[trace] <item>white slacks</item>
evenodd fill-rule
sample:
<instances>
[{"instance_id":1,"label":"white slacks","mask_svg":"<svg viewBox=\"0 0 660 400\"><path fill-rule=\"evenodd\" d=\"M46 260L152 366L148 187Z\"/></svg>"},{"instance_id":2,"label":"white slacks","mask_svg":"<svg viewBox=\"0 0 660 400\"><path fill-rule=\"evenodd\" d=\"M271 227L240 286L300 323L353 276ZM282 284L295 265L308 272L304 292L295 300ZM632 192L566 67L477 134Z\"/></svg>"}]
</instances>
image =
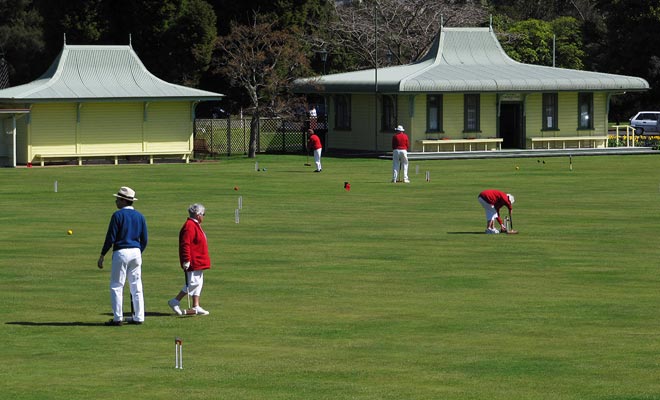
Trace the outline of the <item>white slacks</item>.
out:
<instances>
[{"instance_id":1,"label":"white slacks","mask_svg":"<svg viewBox=\"0 0 660 400\"><path fill-rule=\"evenodd\" d=\"M409 181L408 174L408 168L409 162L408 164L407 150L395 149L393 152L393 181L396 182L398 178L398 173L400 166L402 166L403 172L403 181Z\"/></svg>"},{"instance_id":2,"label":"white slacks","mask_svg":"<svg viewBox=\"0 0 660 400\"><path fill-rule=\"evenodd\" d=\"M321 156L322 148L321 148L314 150L314 160L318 171L322 170L321 161Z\"/></svg>"},{"instance_id":3,"label":"white slacks","mask_svg":"<svg viewBox=\"0 0 660 400\"><path fill-rule=\"evenodd\" d=\"M485 211L485 214L487 223L489 223L494 220L498 217L498 213L495 208L495 207L479 196L478 199L479 203L481 204Z\"/></svg>"},{"instance_id":4,"label":"white slacks","mask_svg":"<svg viewBox=\"0 0 660 400\"><path fill-rule=\"evenodd\" d=\"M142 260L140 248L130 248L128 249L121 249L113 252L110 286L111 305L113 313L113 320L118 321L123 321L123 290L127 277L128 279L130 291L133 298L134 321L144 322L144 301L143 288L141 278L141 268Z\"/></svg>"}]
</instances>

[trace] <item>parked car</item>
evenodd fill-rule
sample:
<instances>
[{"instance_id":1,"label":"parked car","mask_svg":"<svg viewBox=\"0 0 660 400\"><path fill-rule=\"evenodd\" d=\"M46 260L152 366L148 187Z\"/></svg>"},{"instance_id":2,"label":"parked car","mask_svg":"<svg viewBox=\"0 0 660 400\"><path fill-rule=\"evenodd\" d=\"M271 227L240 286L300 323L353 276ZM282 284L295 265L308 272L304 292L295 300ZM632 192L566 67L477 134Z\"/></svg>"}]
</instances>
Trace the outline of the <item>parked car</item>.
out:
<instances>
[{"instance_id":1,"label":"parked car","mask_svg":"<svg viewBox=\"0 0 660 400\"><path fill-rule=\"evenodd\" d=\"M660 111L640 111L635 116L630 119L630 125L635 128L635 133L639 135L643 134L646 132L660 132Z\"/></svg>"}]
</instances>

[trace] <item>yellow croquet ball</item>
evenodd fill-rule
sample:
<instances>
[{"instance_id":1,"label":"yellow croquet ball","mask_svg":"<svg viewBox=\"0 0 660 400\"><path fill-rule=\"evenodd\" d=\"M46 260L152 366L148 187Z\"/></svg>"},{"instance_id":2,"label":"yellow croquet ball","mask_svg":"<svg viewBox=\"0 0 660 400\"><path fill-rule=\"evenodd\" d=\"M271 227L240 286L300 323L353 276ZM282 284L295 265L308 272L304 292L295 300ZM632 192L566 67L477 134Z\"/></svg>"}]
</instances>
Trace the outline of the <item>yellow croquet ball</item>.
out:
<instances>
[{"instance_id":1,"label":"yellow croquet ball","mask_svg":"<svg viewBox=\"0 0 660 400\"><path fill-rule=\"evenodd\" d=\"M67 232L68 235L73 235L73 230L69 229Z\"/></svg>"},{"instance_id":2,"label":"yellow croquet ball","mask_svg":"<svg viewBox=\"0 0 660 400\"><path fill-rule=\"evenodd\" d=\"M516 166L515 169L518 170L521 168L518 166Z\"/></svg>"}]
</instances>

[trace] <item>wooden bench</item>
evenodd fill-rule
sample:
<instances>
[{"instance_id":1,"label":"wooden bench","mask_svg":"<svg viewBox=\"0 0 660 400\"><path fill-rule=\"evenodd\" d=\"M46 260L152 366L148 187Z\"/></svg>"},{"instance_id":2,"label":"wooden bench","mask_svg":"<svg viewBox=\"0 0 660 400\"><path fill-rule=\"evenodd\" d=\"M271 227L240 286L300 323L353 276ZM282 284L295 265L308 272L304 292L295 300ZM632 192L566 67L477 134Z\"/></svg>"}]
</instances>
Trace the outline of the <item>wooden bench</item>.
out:
<instances>
[{"instance_id":1,"label":"wooden bench","mask_svg":"<svg viewBox=\"0 0 660 400\"><path fill-rule=\"evenodd\" d=\"M40 165L44 166L46 159L78 159L78 165L82 165L83 159L96 158L114 158L114 164L118 165L119 158L128 157L149 157L149 164L153 164L154 157L175 156L181 156L181 159L188 163L190 159L190 152L168 152L132 152L110 153L81 153L73 154L69 153L55 154L37 154L33 156L40 161Z\"/></svg>"},{"instance_id":2,"label":"wooden bench","mask_svg":"<svg viewBox=\"0 0 660 400\"><path fill-rule=\"evenodd\" d=\"M456 145L460 144L464 149L467 143L468 151L473 151L473 144L476 151L477 150L481 150L480 146L483 145L483 150L485 151L489 150L489 146L495 144L497 149L500 151L503 140L502 138L476 138L474 139L434 139L418 140L417 142L422 144L422 152L426 152L426 146L436 146L436 152L440 152L441 146L450 146L453 152L456 152Z\"/></svg>"},{"instance_id":3,"label":"wooden bench","mask_svg":"<svg viewBox=\"0 0 660 400\"><path fill-rule=\"evenodd\" d=\"M561 143L562 149L566 149L566 144L573 142L577 143L577 148L583 148L582 143L588 143L589 148L607 147L608 136L573 136L569 137L528 137L527 140L531 145L531 149L535 149L535 143L542 143L546 149L551 149L551 143Z\"/></svg>"}]
</instances>

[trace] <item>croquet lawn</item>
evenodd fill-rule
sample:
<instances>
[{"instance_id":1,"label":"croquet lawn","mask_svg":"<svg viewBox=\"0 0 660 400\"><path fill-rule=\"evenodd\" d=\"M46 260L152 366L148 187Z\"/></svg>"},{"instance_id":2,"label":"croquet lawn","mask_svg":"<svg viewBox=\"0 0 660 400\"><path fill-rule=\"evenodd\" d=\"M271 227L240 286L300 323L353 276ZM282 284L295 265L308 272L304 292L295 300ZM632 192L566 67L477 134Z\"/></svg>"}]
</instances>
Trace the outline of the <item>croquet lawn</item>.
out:
<instances>
[{"instance_id":1,"label":"croquet lawn","mask_svg":"<svg viewBox=\"0 0 660 400\"><path fill-rule=\"evenodd\" d=\"M0 315L0 397L8 399L376 399L609 399L660 400L660 156L574 156L571 172L568 157L410 162L410 184L391 184L391 160L323 158L323 173L313 173L304 156L259 156L255 159L235 158L189 164L58 166L0 170L0 287L3 309ZM106 268L100 271L96 265L119 186L136 189L136 207L148 220L150 242L144 254L143 278L147 316L142 326L107 327L102 324L111 318L109 292L110 257L106 257ZM213 266L206 274L201 303L210 316L176 317L166 304L185 284L178 262L178 233L193 202L202 202L207 208L205 224ZM491 187L515 194L513 221L518 235L487 235L478 193ZM174 369L174 337L183 338L184 370ZM130 311L127 287L123 309ZM239 196L243 202L236 223Z\"/></svg>"}]
</instances>

